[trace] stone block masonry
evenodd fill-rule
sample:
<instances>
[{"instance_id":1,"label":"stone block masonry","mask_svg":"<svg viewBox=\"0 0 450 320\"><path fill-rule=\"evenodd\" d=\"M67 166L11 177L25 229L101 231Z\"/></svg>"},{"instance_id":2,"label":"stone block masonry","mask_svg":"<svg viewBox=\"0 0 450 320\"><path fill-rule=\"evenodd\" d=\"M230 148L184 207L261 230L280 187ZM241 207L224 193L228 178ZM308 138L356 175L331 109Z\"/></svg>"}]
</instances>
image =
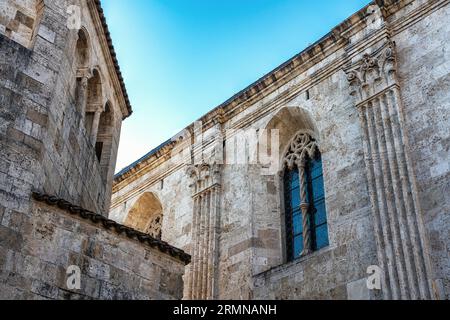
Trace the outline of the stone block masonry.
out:
<instances>
[{"instance_id":1,"label":"stone block masonry","mask_svg":"<svg viewBox=\"0 0 450 320\"><path fill-rule=\"evenodd\" d=\"M113 177L122 122L132 112L103 12L98 0L77 1L7 0L0 3L0 299L178 299L182 297L184 268L190 259L189 255L163 242L107 219ZM67 285L67 271L70 266L77 266L81 272L81 290L71 290ZM81 11L81 30L68 28L69 5L78 5ZM58 196L54 197L31 195L34 190Z\"/></svg>"},{"instance_id":2,"label":"stone block masonry","mask_svg":"<svg viewBox=\"0 0 450 320\"><path fill-rule=\"evenodd\" d=\"M0 229L1 248L0 269L0 299L65 299L140 300L159 299L166 300L181 299L183 294L183 277L185 265L190 262L190 256L181 251L147 235L126 227L57 198L35 194L30 215L2 209L2 225ZM69 275L67 273L69 266L77 266L81 269L80 289L70 289L67 284Z\"/></svg>"},{"instance_id":3,"label":"stone block masonry","mask_svg":"<svg viewBox=\"0 0 450 320\"><path fill-rule=\"evenodd\" d=\"M191 160L200 158L200 153L211 149L214 132L225 138L224 149L216 148L214 152L226 160L232 152L227 146L234 143L231 132L278 130L280 164L288 146L301 155L305 150L298 141L291 145L293 137L314 137L321 155L324 188L308 186L302 178L301 192L286 192L286 171L282 168L271 176L261 174L266 167L261 163L235 164L225 163L213 174L207 170L192 182L191 163L204 168L206 164L177 161L177 151L184 142L177 136L118 174L114 180L110 218L125 223L146 193L158 199L163 210L162 239L191 253L194 261L186 269L185 297L197 299L211 298L211 288L216 289L212 298L233 299L450 299L450 275L449 245L450 215L449 125L450 113L449 20L450 0L375 0L347 19L317 42L202 117L202 129L193 124L185 128L193 142L203 141L203 146L193 146ZM312 224L310 208L325 211L328 241L324 247L314 249L312 230L324 221L319 219ZM379 268L382 290L371 290L367 285L368 271L375 266ZM305 197L305 188L314 196L314 189L323 191L325 207L312 207L314 200ZM292 237L303 236L303 251L292 261ZM302 210L302 219L295 221L287 208ZM211 189L208 181L214 176L220 177L217 190ZM250 159L253 151L244 147L239 156ZM188 188L199 185L193 194ZM303 168L298 176L304 178ZM250 143L242 140L242 147ZM211 264L210 257L218 262Z\"/></svg>"}]
</instances>

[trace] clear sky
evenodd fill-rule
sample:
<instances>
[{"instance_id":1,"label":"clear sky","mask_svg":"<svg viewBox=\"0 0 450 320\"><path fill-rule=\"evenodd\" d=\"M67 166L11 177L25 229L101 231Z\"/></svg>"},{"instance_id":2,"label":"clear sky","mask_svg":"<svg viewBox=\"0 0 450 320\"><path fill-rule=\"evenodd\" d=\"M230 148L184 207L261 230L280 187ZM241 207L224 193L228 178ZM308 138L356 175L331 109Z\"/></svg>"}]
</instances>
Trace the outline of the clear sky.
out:
<instances>
[{"instance_id":1,"label":"clear sky","mask_svg":"<svg viewBox=\"0 0 450 320\"><path fill-rule=\"evenodd\" d=\"M209 111L298 53L330 31L333 27L370 2L369 0L180 0L101 0L103 5L134 112L123 124L116 172L133 162L174 135Z\"/></svg>"}]
</instances>

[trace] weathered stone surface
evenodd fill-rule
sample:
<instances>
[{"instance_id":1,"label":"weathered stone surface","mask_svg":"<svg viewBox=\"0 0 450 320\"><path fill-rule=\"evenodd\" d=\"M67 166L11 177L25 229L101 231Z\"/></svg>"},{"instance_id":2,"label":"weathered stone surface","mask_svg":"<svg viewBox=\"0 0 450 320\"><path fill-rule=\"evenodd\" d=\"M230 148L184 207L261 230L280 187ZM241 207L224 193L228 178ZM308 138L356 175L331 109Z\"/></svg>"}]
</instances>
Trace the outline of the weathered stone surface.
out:
<instances>
[{"instance_id":1,"label":"weathered stone surface","mask_svg":"<svg viewBox=\"0 0 450 320\"><path fill-rule=\"evenodd\" d=\"M92 0L79 2L82 16L82 31L68 28L69 8L73 1L7 0L0 3L0 250L0 299L181 299L184 284L180 281L186 263L146 244L101 227L95 223L78 218L63 210L32 201L32 191L51 194L106 216L108 211L122 120L129 116L131 111L110 39L98 2ZM81 290L67 288L67 271L70 266L78 266L81 271ZM87 81L85 99L79 95L84 89L82 78ZM141 284L151 280L154 286ZM160 282L160 278L166 274L168 278Z\"/></svg>"},{"instance_id":2,"label":"weathered stone surface","mask_svg":"<svg viewBox=\"0 0 450 320\"><path fill-rule=\"evenodd\" d=\"M449 121L449 79L448 30L449 5L447 1L379 1L356 14L334 29L332 33L218 108L202 117L204 150L210 152L213 132L220 132L226 136L225 147L231 139L226 130L279 129L280 157L295 134L302 130L315 135L322 155L330 247L286 264L282 176L261 174L266 165L244 162L252 155L248 149L237 153L243 163L222 165L220 171L219 241L213 252L221 258L215 266L218 278L209 277L207 283L215 283L219 289L215 297L226 299L372 299L449 298L450 263L448 259L449 233ZM204 221L196 221L205 206L196 202L201 192L193 196L189 189L193 184L186 173L186 159L180 158L177 149L183 142L177 138L155 150L139 163L115 177L110 217L120 222L127 221L131 210L143 195L150 193L159 200L163 209L162 238L175 246L185 248L192 254L194 263L187 267L185 279L185 297L191 297L190 278L194 284L203 275L205 234ZM379 265L387 277L383 292L369 291L364 287L368 266ZM379 222L377 209L384 210L386 219ZM199 129L193 125L185 129L191 134ZM385 113L383 103L392 108L390 114ZM206 289L203 285L198 296L203 297ZM389 96L391 92L399 93L397 97ZM230 150L225 150L225 156L229 158ZM198 237L196 230L201 230L202 236ZM196 147L194 157L200 153Z\"/></svg>"},{"instance_id":3,"label":"weathered stone surface","mask_svg":"<svg viewBox=\"0 0 450 320\"><path fill-rule=\"evenodd\" d=\"M377 1L349 18L324 38L201 119L205 154L220 156L224 152L213 142L218 133L225 135L225 158L238 163L191 166L188 175L185 155L176 149L186 142L176 137L147 156L145 160L116 177L111 209L110 198L122 120L130 114L129 103L97 5L97 1L82 5L82 30L72 30L67 27L69 1L7 0L0 5L0 106L0 137L0 299L174 299L187 298L258 299L313 299L450 298L450 226L449 103L450 99L449 8L448 0L421 0ZM234 130L279 130L280 150L271 152L281 160L297 134L313 138L322 155L330 246L287 263L282 173L282 164L267 175L269 164L256 161ZM58 209L31 201L32 190L53 195L100 213L145 232L192 253L193 263L186 267L177 258ZM368 266L382 266L383 291L369 291L365 286ZM71 265L81 267L81 290L68 290L66 269ZM200 133L191 125L185 132ZM232 144L237 150L236 155L228 149Z\"/></svg>"}]
</instances>

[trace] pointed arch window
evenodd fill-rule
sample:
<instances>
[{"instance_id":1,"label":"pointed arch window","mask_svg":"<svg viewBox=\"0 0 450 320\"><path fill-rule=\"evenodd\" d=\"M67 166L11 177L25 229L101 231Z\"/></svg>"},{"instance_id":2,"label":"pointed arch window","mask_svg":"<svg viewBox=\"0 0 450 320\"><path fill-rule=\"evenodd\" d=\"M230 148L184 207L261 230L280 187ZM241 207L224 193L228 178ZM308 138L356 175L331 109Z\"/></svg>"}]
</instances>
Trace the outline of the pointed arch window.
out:
<instances>
[{"instance_id":1,"label":"pointed arch window","mask_svg":"<svg viewBox=\"0 0 450 320\"><path fill-rule=\"evenodd\" d=\"M125 225L147 234L157 239L161 239L162 235L163 212L163 208L161 203L155 194L150 192L146 192L141 196L139 198L130 210L124 222Z\"/></svg>"},{"instance_id":2,"label":"pointed arch window","mask_svg":"<svg viewBox=\"0 0 450 320\"><path fill-rule=\"evenodd\" d=\"M321 249L329 245L328 229L322 163L322 158L316 141L308 133L298 133L293 139L285 156L284 161L284 190L286 233L286 247L288 260L291 261L295 259Z\"/></svg>"}]
</instances>

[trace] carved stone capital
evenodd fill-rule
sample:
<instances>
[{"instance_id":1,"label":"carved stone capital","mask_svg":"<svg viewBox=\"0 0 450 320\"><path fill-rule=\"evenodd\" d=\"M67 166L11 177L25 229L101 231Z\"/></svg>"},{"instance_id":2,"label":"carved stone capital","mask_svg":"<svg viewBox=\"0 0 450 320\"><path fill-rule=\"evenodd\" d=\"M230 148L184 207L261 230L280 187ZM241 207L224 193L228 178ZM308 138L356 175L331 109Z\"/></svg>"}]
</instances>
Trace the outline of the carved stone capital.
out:
<instances>
[{"instance_id":1,"label":"carved stone capital","mask_svg":"<svg viewBox=\"0 0 450 320\"><path fill-rule=\"evenodd\" d=\"M189 186L190 186L194 195L206 190L216 185L220 185L221 175L220 165L215 163L209 164L204 163L199 165L191 165L186 168L186 173L190 180Z\"/></svg>"},{"instance_id":2,"label":"carved stone capital","mask_svg":"<svg viewBox=\"0 0 450 320\"><path fill-rule=\"evenodd\" d=\"M357 105L375 96L387 88L397 83L397 77L396 54L395 43L388 38L380 47L373 52L363 54L361 59L356 62L345 69L346 75L350 85L350 95L354 97Z\"/></svg>"},{"instance_id":3,"label":"carved stone capital","mask_svg":"<svg viewBox=\"0 0 450 320\"><path fill-rule=\"evenodd\" d=\"M79 68L76 73L76 77L80 79L82 79L82 83L86 82L86 86L87 85L87 81L92 77L92 74L89 68Z\"/></svg>"},{"instance_id":4,"label":"carved stone capital","mask_svg":"<svg viewBox=\"0 0 450 320\"><path fill-rule=\"evenodd\" d=\"M313 158L318 148L317 142L308 134L303 132L299 132L291 141L289 148L283 160L285 166L289 169L293 169L295 165L300 168L305 166L305 162L307 157Z\"/></svg>"}]
</instances>

